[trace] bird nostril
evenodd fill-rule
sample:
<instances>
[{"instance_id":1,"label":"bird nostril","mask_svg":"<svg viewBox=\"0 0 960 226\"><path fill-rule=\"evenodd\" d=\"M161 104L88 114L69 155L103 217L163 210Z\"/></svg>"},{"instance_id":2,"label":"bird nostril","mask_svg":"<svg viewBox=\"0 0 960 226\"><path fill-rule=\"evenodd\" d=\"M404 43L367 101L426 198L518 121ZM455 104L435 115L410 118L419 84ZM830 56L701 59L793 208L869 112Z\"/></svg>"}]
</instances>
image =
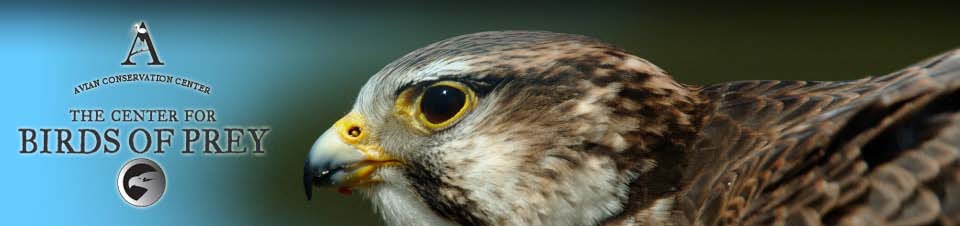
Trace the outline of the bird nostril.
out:
<instances>
[{"instance_id":1,"label":"bird nostril","mask_svg":"<svg viewBox=\"0 0 960 226\"><path fill-rule=\"evenodd\" d=\"M354 127L350 127L350 128L348 131L348 135L355 138L359 137L361 135L361 131L359 127L353 126Z\"/></svg>"}]
</instances>

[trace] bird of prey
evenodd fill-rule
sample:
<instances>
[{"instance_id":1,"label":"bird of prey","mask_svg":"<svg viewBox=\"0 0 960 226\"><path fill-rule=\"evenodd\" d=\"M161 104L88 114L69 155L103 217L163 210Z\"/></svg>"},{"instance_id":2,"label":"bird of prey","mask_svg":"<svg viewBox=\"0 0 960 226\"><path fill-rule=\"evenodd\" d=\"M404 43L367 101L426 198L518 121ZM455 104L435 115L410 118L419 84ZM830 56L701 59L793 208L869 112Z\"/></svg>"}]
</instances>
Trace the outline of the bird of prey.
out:
<instances>
[{"instance_id":1,"label":"bird of prey","mask_svg":"<svg viewBox=\"0 0 960 226\"><path fill-rule=\"evenodd\" d=\"M960 225L960 50L954 50L883 76L847 81L741 81L699 86L677 83L663 69L622 49L586 36L534 31L502 31L471 34L445 39L408 54L384 67L363 86L351 111L320 136L310 150L303 170L308 200L314 186L339 188L344 194L356 189L371 200L388 225L888 225Z\"/></svg>"},{"instance_id":2,"label":"bird of prey","mask_svg":"<svg viewBox=\"0 0 960 226\"><path fill-rule=\"evenodd\" d=\"M131 178L128 180L127 187L129 189L137 188L137 192L130 192L130 194L134 200L158 200L164 191L162 188L164 186L165 180L161 173L154 171L150 171Z\"/></svg>"}]
</instances>

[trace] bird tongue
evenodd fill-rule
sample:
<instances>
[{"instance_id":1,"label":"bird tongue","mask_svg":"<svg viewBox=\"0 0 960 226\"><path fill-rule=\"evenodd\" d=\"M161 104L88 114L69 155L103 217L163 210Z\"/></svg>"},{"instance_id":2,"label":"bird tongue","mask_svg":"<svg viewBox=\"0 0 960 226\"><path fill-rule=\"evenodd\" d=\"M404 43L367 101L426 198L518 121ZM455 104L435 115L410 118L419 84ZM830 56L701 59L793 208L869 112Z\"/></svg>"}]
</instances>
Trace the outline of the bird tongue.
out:
<instances>
[{"instance_id":1,"label":"bird tongue","mask_svg":"<svg viewBox=\"0 0 960 226\"><path fill-rule=\"evenodd\" d=\"M345 196L348 196L352 194L352 190L349 187L343 186L337 188L337 192Z\"/></svg>"}]
</instances>

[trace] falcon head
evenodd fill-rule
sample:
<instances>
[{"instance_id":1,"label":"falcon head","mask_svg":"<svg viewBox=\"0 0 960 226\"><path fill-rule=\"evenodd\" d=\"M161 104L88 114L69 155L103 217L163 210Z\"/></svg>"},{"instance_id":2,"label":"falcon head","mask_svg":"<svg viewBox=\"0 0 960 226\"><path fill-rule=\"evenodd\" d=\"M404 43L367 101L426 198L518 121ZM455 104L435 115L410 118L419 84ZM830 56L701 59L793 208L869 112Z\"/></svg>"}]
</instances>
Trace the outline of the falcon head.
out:
<instances>
[{"instance_id":1,"label":"falcon head","mask_svg":"<svg viewBox=\"0 0 960 226\"><path fill-rule=\"evenodd\" d=\"M507 31L477 33L450 38L414 51L386 66L365 84L350 112L322 134L312 147L305 163L304 180L308 199L314 186L337 187L342 191L357 190L370 199L389 225L588 225L624 219L621 214L628 210L661 208L672 203L658 203L656 199L677 191L684 150L695 137L701 120L697 90L677 83L655 65L615 47L584 36L546 32Z\"/></svg>"},{"instance_id":2,"label":"falcon head","mask_svg":"<svg viewBox=\"0 0 960 226\"><path fill-rule=\"evenodd\" d=\"M153 171L147 172L137 176L131 177L128 181L128 188L136 186L150 189L152 188L156 188L159 181L156 179L160 177L160 173Z\"/></svg>"}]
</instances>

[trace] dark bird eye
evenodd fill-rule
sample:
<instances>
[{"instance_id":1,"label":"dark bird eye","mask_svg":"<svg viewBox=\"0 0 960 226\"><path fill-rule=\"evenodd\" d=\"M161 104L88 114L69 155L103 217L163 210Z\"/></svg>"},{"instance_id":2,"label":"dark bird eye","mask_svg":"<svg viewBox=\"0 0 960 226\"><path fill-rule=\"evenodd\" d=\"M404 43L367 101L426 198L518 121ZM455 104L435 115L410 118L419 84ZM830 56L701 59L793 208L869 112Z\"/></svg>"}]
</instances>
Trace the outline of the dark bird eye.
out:
<instances>
[{"instance_id":1,"label":"dark bird eye","mask_svg":"<svg viewBox=\"0 0 960 226\"><path fill-rule=\"evenodd\" d=\"M440 124L449 121L459 114L466 105L467 100L467 96L462 90L446 85L439 85L428 88L423 94L420 101L420 111L428 122L435 124Z\"/></svg>"}]
</instances>

